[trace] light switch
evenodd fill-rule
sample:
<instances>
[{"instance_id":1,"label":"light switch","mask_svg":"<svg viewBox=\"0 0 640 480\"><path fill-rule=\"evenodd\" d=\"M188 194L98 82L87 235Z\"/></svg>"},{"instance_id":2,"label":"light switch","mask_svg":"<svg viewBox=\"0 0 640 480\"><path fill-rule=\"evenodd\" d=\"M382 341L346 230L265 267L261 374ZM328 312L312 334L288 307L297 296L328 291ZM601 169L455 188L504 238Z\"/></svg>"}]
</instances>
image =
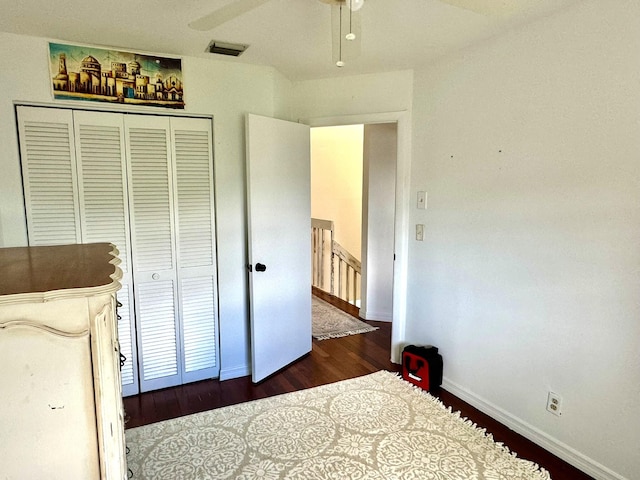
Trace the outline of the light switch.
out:
<instances>
[{"instance_id":1,"label":"light switch","mask_svg":"<svg viewBox=\"0 0 640 480\"><path fill-rule=\"evenodd\" d=\"M420 209L426 209L427 197L427 193L424 191L418 191L417 194L417 208Z\"/></svg>"},{"instance_id":2,"label":"light switch","mask_svg":"<svg viewBox=\"0 0 640 480\"><path fill-rule=\"evenodd\" d=\"M419 241L423 241L424 239L424 225L422 224L416 224L416 240Z\"/></svg>"}]
</instances>

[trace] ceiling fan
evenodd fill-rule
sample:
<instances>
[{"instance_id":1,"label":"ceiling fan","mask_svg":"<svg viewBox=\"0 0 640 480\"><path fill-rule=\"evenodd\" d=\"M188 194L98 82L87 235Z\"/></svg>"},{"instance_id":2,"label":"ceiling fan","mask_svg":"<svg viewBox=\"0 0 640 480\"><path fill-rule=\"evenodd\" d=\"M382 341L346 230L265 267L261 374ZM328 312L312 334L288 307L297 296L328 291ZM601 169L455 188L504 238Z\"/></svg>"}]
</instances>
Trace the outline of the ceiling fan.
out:
<instances>
[{"instance_id":1,"label":"ceiling fan","mask_svg":"<svg viewBox=\"0 0 640 480\"><path fill-rule=\"evenodd\" d=\"M332 26L332 44L333 60L338 67L344 66L345 60L357 57L360 52L360 19L359 12L365 0L318 0L332 6L331 18ZM211 30L248 12L271 0L234 0L226 5L190 23L189 27L195 30L206 31Z\"/></svg>"},{"instance_id":2,"label":"ceiling fan","mask_svg":"<svg viewBox=\"0 0 640 480\"><path fill-rule=\"evenodd\" d=\"M360 52L360 10L366 0L318 0L321 2L332 6L332 26L333 60L338 67L344 66L345 60L357 57ZM211 30L248 12L271 0L234 0L226 5L190 23L189 27L195 30L204 31ZM485 15L490 15L506 13L512 9L517 2L513 0L437 0L443 3Z\"/></svg>"},{"instance_id":3,"label":"ceiling fan","mask_svg":"<svg viewBox=\"0 0 640 480\"><path fill-rule=\"evenodd\" d=\"M271 0L234 0L226 5L190 23L189 27L196 30L205 31L211 30L235 18L256 8ZM320 0L321 2L332 5L345 5L350 0ZM357 5L362 6L364 0L353 0L353 5Z\"/></svg>"}]
</instances>

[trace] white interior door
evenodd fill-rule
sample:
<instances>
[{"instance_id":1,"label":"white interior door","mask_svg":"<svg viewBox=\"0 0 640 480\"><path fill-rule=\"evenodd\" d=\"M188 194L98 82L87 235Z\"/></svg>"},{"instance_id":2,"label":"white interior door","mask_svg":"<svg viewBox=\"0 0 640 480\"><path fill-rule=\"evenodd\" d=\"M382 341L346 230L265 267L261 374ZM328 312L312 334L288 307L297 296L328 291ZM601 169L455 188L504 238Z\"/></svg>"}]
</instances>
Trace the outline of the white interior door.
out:
<instances>
[{"instance_id":1,"label":"white interior door","mask_svg":"<svg viewBox=\"0 0 640 480\"><path fill-rule=\"evenodd\" d=\"M247 188L250 279L250 306L252 353L252 381L258 382L311 351L311 260L310 237L310 131L306 125L248 114L246 122L247 148Z\"/></svg>"}]
</instances>

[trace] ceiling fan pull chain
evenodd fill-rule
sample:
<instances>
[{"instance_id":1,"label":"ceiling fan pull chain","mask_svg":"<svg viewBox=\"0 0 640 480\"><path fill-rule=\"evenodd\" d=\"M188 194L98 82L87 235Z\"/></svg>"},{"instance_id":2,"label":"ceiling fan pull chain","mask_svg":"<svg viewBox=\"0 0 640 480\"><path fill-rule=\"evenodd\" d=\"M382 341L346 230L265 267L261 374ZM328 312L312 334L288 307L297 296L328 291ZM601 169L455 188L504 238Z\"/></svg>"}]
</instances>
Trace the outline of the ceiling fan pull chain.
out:
<instances>
[{"instance_id":1,"label":"ceiling fan pull chain","mask_svg":"<svg viewBox=\"0 0 640 480\"><path fill-rule=\"evenodd\" d=\"M349 33L344 37L348 40L351 41L355 39L356 37L354 33L353 34L352 21L353 9L352 0L348 0L349 2Z\"/></svg>"},{"instance_id":2,"label":"ceiling fan pull chain","mask_svg":"<svg viewBox=\"0 0 640 480\"><path fill-rule=\"evenodd\" d=\"M345 66L344 65L344 61L342 59L342 4L340 4L339 7L339 37L338 35L339 41L339 58L337 62L336 61L336 66L341 67Z\"/></svg>"}]
</instances>

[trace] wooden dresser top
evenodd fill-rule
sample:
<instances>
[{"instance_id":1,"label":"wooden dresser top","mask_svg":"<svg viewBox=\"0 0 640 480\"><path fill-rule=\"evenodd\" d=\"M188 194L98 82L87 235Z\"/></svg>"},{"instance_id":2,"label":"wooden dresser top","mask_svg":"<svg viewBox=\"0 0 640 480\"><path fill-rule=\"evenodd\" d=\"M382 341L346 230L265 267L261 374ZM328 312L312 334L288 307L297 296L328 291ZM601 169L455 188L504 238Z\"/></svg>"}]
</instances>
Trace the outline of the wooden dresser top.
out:
<instances>
[{"instance_id":1,"label":"wooden dresser top","mask_svg":"<svg viewBox=\"0 0 640 480\"><path fill-rule=\"evenodd\" d=\"M120 262L116 256L117 251L113 245L106 243L72 245L0 248L0 296L9 295L37 293L74 289L94 288L112 284L120 278L119 270L116 265Z\"/></svg>"}]
</instances>

